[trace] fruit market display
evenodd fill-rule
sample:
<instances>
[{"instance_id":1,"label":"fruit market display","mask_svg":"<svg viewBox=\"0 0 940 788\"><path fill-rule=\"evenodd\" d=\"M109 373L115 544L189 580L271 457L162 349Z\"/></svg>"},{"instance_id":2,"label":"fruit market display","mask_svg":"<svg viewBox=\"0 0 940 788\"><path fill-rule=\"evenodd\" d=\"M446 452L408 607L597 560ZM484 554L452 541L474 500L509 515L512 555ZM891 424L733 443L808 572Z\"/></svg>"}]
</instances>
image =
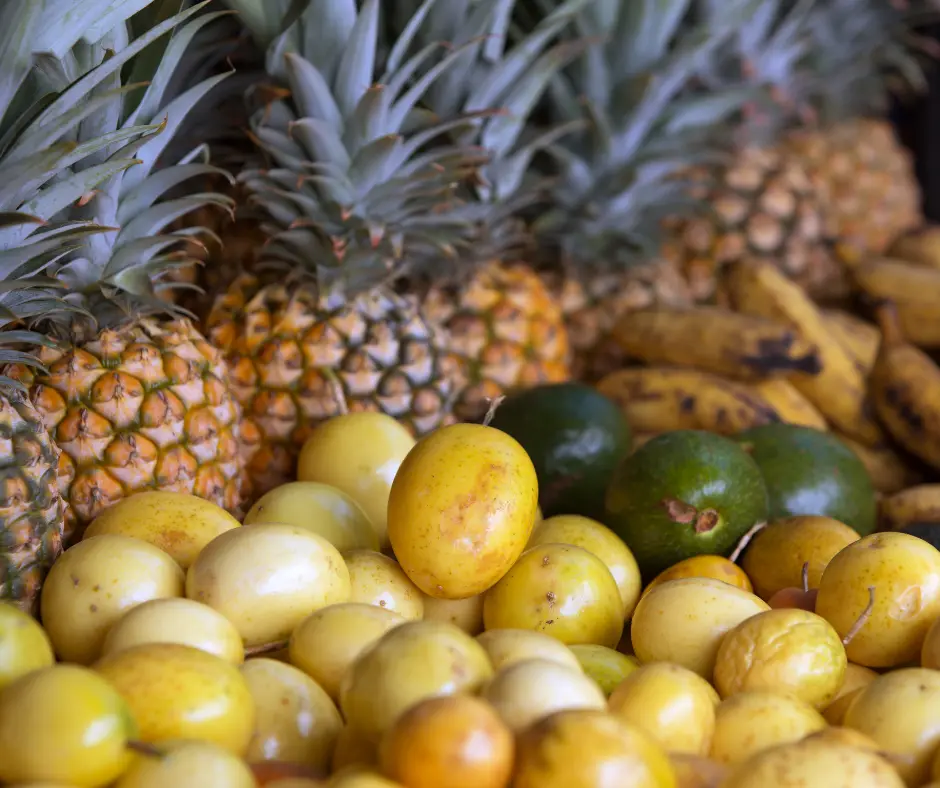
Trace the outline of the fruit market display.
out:
<instances>
[{"instance_id":1,"label":"fruit market display","mask_svg":"<svg viewBox=\"0 0 940 788\"><path fill-rule=\"evenodd\" d=\"M0 788L938 788L940 784L940 229L923 217L912 163L885 120L889 97L920 86L932 52L917 31L940 12L933 0L727 0L564 0L207 0L39 0L0 6Z\"/></svg>"}]
</instances>

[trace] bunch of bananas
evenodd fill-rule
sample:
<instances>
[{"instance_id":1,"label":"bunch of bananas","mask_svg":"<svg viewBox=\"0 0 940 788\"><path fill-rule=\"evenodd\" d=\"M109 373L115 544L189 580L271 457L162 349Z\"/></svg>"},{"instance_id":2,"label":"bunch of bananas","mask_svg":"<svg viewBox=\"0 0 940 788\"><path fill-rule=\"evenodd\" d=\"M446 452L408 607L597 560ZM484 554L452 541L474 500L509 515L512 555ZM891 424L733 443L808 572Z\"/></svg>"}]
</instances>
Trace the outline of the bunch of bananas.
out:
<instances>
[{"instance_id":1,"label":"bunch of bananas","mask_svg":"<svg viewBox=\"0 0 940 788\"><path fill-rule=\"evenodd\" d=\"M932 471L940 472L940 369L934 356L940 349L940 226L903 237L890 249L891 258L856 261L848 270L855 289L852 299L838 309L819 304L769 262L742 259L724 270L717 306L657 307L627 313L616 326L613 335L632 363L600 380L598 389L619 403L636 434L637 446L662 431L697 428L728 435L770 422L786 422L834 432L860 456L882 497L884 522L892 528L920 519L940 523L940 484L926 484Z\"/></svg>"}]
</instances>

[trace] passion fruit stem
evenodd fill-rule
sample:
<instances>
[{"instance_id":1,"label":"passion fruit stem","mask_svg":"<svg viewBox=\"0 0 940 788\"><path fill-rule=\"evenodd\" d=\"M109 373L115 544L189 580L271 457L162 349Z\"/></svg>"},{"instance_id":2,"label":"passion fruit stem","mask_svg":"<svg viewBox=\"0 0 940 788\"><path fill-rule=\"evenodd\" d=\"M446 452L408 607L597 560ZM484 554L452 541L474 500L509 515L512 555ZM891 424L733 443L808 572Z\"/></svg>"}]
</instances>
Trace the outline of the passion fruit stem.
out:
<instances>
[{"instance_id":1,"label":"passion fruit stem","mask_svg":"<svg viewBox=\"0 0 940 788\"><path fill-rule=\"evenodd\" d=\"M288 647L289 641L283 640L251 647L246 649L244 653L246 658L258 657L267 654L274 653Z\"/></svg>"},{"instance_id":2,"label":"passion fruit stem","mask_svg":"<svg viewBox=\"0 0 940 788\"><path fill-rule=\"evenodd\" d=\"M160 749L154 745L146 742L135 740L128 740L126 744L127 748L132 751L146 756L159 758L165 756L166 752Z\"/></svg>"},{"instance_id":3,"label":"passion fruit stem","mask_svg":"<svg viewBox=\"0 0 940 788\"><path fill-rule=\"evenodd\" d=\"M348 405L343 387L339 379L331 369L323 368L321 371L326 378L333 392L339 411L339 415L347 415L349 411Z\"/></svg>"},{"instance_id":4,"label":"passion fruit stem","mask_svg":"<svg viewBox=\"0 0 940 788\"><path fill-rule=\"evenodd\" d=\"M847 646L863 627L867 622L871 616L873 609L875 598L875 586L868 586L869 600L867 605L853 625L842 639L843 646Z\"/></svg>"},{"instance_id":5,"label":"passion fruit stem","mask_svg":"<svg viewBox=\"0 0 940 788\"><path fill-rule=\"evenodd\" d=\"M810 589L809 588L809 562L807 561L802 565L801 574L801 579L802 589L804 593L808 593Z\"/></svg>"},{"instance_id":6,"label":"passion fruit stem","mask_svg":"<svg viewBox=\"0 0 940 788\"><path fill-rule=\"evenodd\" d=\"M732 563L736 563L747 546L756 534L769 524L763 521L755 524L743 535L728 558Z\"/></svg>"},{"instance_id":7,"label":"passion fruit stem","mask_svg":"<svg viewBox=\"0 0 940 788\"><path fill-rule=\"evenodd\" d=\"M496 414L496 411L506 398L505 395L501 395L494 398L487 398L489 402L488 410L487 411L482 422L483 426L489 426Z\"/></svg>"}]
</instances>

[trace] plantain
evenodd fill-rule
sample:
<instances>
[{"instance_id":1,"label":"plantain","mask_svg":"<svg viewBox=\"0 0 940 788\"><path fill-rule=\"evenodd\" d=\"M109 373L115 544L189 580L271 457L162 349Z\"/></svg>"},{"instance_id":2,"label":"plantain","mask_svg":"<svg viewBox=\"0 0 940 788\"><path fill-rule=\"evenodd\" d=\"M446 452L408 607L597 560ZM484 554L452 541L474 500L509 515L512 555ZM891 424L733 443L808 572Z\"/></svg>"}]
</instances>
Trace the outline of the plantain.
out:
<instances>
[{"instance_id":1,"label":"plantain","mask_svg":"<svg viewBox=\"0 0 940 788\"><path fill-rule=\"evenodd\" d=\"M869 374L876 358L881 338L880 332L876 326L846 311L837 309L823 310L823 315L827 326L835 338L849 353L855 361L856 365L866 378Z\"/></svg>"},{"instance_id":2,"label":"plantain","mask_svg":"<svg viewBox=\"0 0 940 788\"><path fill-rule=\"evenodd\" d=\"M896 451L891 447L886 445L875 447L865 446L844 435L837 433L837 436L853 450L865 466L876 490L885 495L891 495L922 481L922 475L915 469Z\"/></svg>"},{"instance_id":3,"label":"plantain","mask_svg":"<svg viewBox=\"0 0 940 788\"><path fill-rule=\"evenodd\" d=\"M771 263L748 259L734 263L726 269L724 282L734 307L742 312L784 322L798 330L805 339L815 345L821 362L821 371L816 375L794 374L789 378L793 384L825 417L832 426L866 445L875 446L883 442L884 435L868 405L865 379L850 353L838 342L820 310L798 284L790 280Z\"/></svg>"},{"instance_id":4,"label":"plantain","mask_svg":"<svg viewBox=\"0 0 940 788\"><path fill-rule=\"evenodd\" d=\"M598 390L618 403L634 432L646 433L688 429L704 430L729 435L751 427L782 421L780 415L747 385L698 370L673 367L640 367L620 370L607 376L596 385Z\"/></svg>"},{"instance_id":5,"label":"plantain","mask_svg":"<svg viewBox=\"0 0 940 788\"><path fill-rule=\"evenodd\" d=\"M819 373L820 363L815 347L801 338L795 330L786 324L725 309L706 306L679 308L662 306L628 312L616 325L612 337L629 356L650 365L663 364L694 368L742 380L760 380L797 371L809 374Z\"/></svg>"},{"instance_id":6,"label":"plantain","mask_svg":"<svg viewBox=\"0 0 940 788\"><path fill-rule=\"evenodd\" d=\"M826 432L829 428L824 417L815 406L796 389L791 382L785 379L772 379L751 384L752 390L775 410L783 421L792 424L810 427Z\"/></svg>"},{"instance_id":7,"label":"plantain","mask_svg":"<svg viewBox=\"0 0 940 788\"><path fill-rule=\"evenodd\" d=\"M922 484L905 489L883 498L879 505L881 528L885 530L897 530L911 523L920 522L940 523L940 484Z\"/></svg>"},{"instance_id":8,"label":"plantain","mask_svg":"<svg viewBox=\"0 0 940 788\"><path fill-rule=\"evenodd\" d=\"M878 303L889 300L895 304L901 330L907 341L919 347L940 349L940 270L916 265L901 260L875 259L866 261L853 270L852 274L859 289L873 302Z\"/></svg>"},{"instance_id":9,"label":"plantain","mask_svg":"<svg viewBox=\"0 0 940 788\"><path fill-rule=\"evenodd\" d=\"M888 255L894 258L907 261L915 264L933 268L940 270L940 225L933 225L915 230L898 238L888 250Z\"/></svg>"},{"instance_id":10,"label":"plantain","mask_svg":"<svg viewBox=\"0 0 940 788\"><path fill-rule=\"evenodd\" d=\"M888 301L877 308L883 339L870 379L872 398L879 417L898 444L933 467L940 469L940 368L920 349L905 341L894 305Z\"/></svg>"}]
</instances>

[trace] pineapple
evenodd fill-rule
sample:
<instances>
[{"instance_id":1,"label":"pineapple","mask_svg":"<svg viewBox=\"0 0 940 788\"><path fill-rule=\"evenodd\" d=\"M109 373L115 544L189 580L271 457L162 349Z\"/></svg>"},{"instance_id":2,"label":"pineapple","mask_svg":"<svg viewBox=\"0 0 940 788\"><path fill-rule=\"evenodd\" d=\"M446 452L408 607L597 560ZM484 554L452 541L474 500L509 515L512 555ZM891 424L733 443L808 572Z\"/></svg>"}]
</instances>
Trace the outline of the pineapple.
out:
<instances>
[{"instance_id":1,"label":"pineapple","mask_svg":"<svg viewBox=\"0 0 940 788\"><path fill-rule=\"evenodd\" d=\"M453 420L454 376L441 347L440 329L427 322L414 297L398 295L389 284L413 259L450 254L463 236L462 222L437 209L448 203L455 184L466 176L467 153L451 146L426 147L464 119L436 119L419 110L417 102L428 85L454 62L456 54L430 67L427 54L405 58L411 33L403 34L383 74L377 69L379 10L378 1L313 0L287 30L278 34L289 3L234 2L257 39L268 47L269 78L286 87L270 91L279 97L251 117L251 134L271 167L244 170L239 179L266 220L261 225L268 238L253 272L243 274L216 299L206 324L210 339L224 351L231 367L236 395L243 408L244 456L254 497L294 477L297 454L313 425L344 411L379 411L398 419L418 437Z\"/></svg>"},{"instance_id":2,"label":"pineapple","mask_svg":"<svg viewBox=\"0 0 940 788\"><path fill-rule=\"evenodd\" d=\"M681 174L700 161L709 162L722 148L711 136L712 125L739 106L742 100L737 91L692 96L691 81L701 60L724 41L721 35L704 36L696 27L685 33L688 21L682 3L665 14L659 5L606 0L589 4L577 18L576 33L602 42L553 82L546 111L555 124L576 122L586 109L589 125L548 148L558 172L549 208L536 219L533 227L549 266L545 275L563 305L576 362L575 374L592 382L626 361L609 337L613 325L628 310L660 304L679 306L692 303L694 295L682 270L682 244L668 244L660 223L668 216L685 216L697 203L688 198L688 178Z\"/></svg>"},{"instance_id":3,"label":"pineapple","mask_svg":"<svg viewBox=\"0 0 940 788\"><path fill-rule=\"evenodd\" d=\"M38 352L41 368L22 363L9 364L5 374L28 388L29 398L60 452L56 472L72 538L79 538L85 526L104 508L140 489L165 489L195 493L237 513L241 506L242 471L239 464L239 407L232 394L224 360L184 315L159 299L160 278L172 267L191 263L187 234L164 234L162 229L181 215L210 203L228 209L225 197L204 193L164 200L167 190L215 171L192 155L175 166L154 167L185 114L222 76L214 77L175 97L168 95L167 82L194 32L217 17L211 13L186 22L202 6L195 6L131 41L125 22L100 32L95 42L82 41L58 60L47 59L35 75L40 94L56 93L54 101L25 110L37 133L21 136L3 153L13 172L33 161L40 172L9 192L18 208L74 235L89 222L98 232L79 235L60 255L38 250L41 265L51 265L68 307L41 315L37 327L53 341ZM176 28L146 90L135 97L121 82L121 71L143 48ZM41 228L17 239L21 244L51 231ZM50 184L36 195L36 182Z\"/></svg>"},{"instance_id":4,"label":"pineapple","mask_svg":"<svg viewBox=\"0 0 940 788\"><path fill-rule=\"evenodd\" d=\"M535 270L532 240L517 214L538 198L544 184L529 177L530 161L539 149L566 131L563 127L538 135L527 121L530 112L554 74L585 49L581 42L568 42L549 49L546 45L592 0L569 0L551 11L514 46L507 48L507 29L515 2L480 0L474 4L436 4L421 17L421 2L397 2L393 29L402 31L419 19L417 43L425 46L443 38L461 51L458 63L427 91L426 107L441 117L455 113L495 110L497 114L479 119L475 131L461 138L462 144L477 143L488 158L480 173L479 182L462 196L475 237L451 271L441 271L440 264L414 271L408 283L420 296L426 314L446 331L448 357L459 378L455 415L463 421L480 421L494 399L517 388L571 378L570 344L560 306Z\"/></svg>"},{"instance_id":5,"label":"pineapple","mask_svg":"<svg viewBox=\"0 0 940 788\"><path fill-rule=\"evenodd\" d=\"M892 3L881 0L837 0L819 6L810 14L808 29L812 36L809 55L800 66L807 72L795 97L807 117L805 127L793 130L783 144L785 151L802 163L818 184L828 208L826 218L828 231L837 239L840 255L850 263L862 256L884 254L895 239L923 223L920 192L910 153L900 144L886 116L890 89L923 85L923 78L911 48L912 32L926 8L926 2Z\"/></svg>"}]
</instances>

